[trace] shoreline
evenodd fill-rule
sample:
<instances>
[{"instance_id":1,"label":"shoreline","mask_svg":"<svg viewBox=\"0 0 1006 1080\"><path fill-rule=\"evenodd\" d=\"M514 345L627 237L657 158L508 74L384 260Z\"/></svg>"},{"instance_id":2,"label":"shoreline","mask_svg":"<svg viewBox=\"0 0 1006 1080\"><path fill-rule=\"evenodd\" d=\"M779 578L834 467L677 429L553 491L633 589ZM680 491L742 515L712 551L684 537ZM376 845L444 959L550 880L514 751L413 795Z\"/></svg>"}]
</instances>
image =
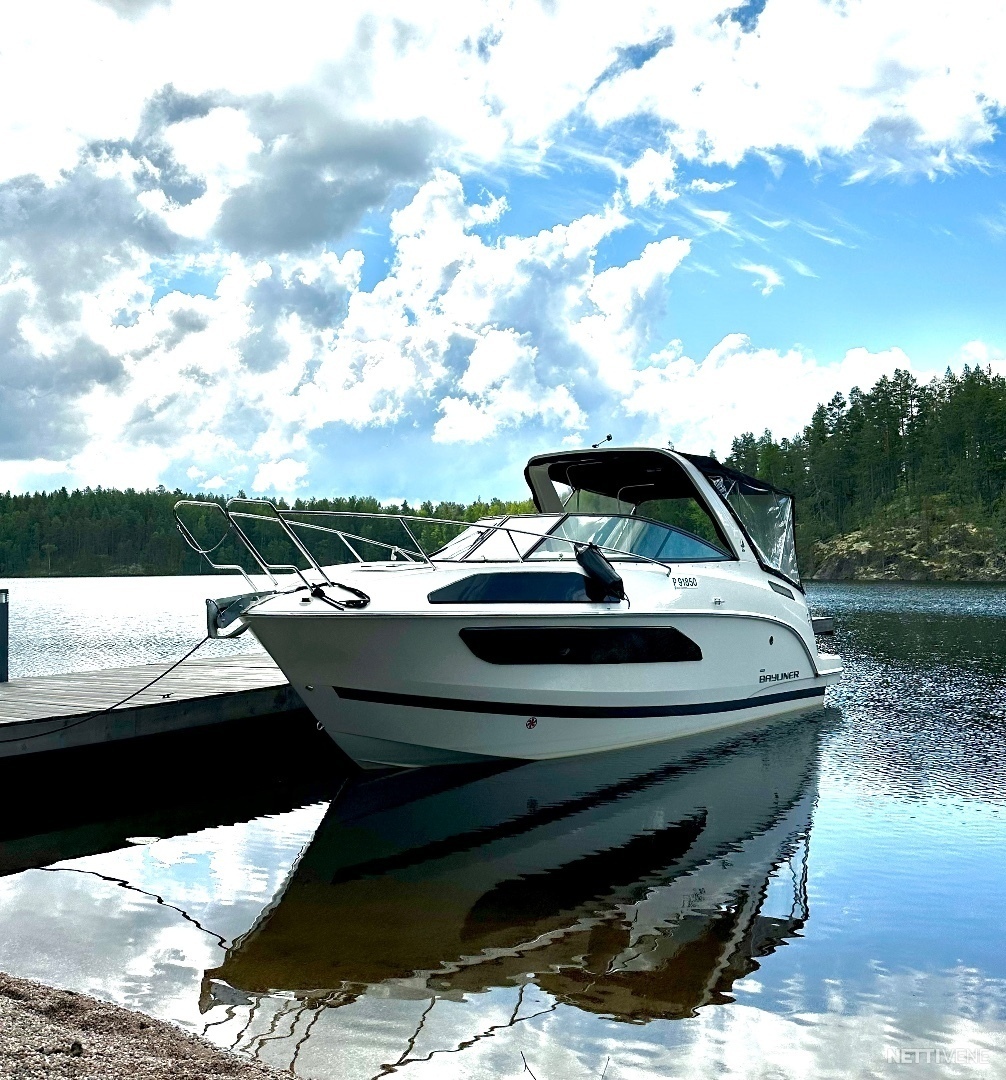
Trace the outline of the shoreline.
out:
<instances>
[{"instance_id":1,"label":"shoreline","mask_svg":"<svg viewBox=\"0 0 1006 1080\"><path fill-rule=\"evenodd\" d=\"M257 1062L242 1058L168 1023L112 1003L0 972L0 1076L28 1080L39 1078L79 1078L85 1080L205 1080L209 1077L226 1077L235 1080L275 1080L288 1075Z\"/></svg>"}]
</instances>

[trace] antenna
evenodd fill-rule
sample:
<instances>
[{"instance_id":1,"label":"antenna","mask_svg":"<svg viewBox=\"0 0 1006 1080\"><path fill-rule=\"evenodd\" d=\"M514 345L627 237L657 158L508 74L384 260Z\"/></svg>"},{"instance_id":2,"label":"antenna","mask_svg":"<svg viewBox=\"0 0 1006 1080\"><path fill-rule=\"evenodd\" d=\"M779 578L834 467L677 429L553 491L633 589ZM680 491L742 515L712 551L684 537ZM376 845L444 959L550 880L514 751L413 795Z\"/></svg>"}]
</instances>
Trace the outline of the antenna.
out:
<instances>
[{"instance_id":1,"label":"antenna","mask_svg":"<svg viewBox=\"0 0 1006 1080\"><path fill-rule=\"evenodd\" d=\"M612 441L612 436L609 432L604 439L600 440L596 443L591 445L591 449L597 449L604 443Z\"/></svg>"}]
</instances>

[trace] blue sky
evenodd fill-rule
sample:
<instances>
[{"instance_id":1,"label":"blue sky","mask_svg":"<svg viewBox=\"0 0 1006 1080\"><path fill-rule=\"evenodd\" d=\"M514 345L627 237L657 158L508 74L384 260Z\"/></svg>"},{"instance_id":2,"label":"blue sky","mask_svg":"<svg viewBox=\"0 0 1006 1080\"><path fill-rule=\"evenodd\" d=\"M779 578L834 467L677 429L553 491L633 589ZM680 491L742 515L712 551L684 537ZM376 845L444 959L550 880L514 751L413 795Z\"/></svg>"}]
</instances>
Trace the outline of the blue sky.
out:
<instances>
[{"instance_id":1,"label":"blue sky","mask_svg":"<svg viewBox=\"0 0 1006 1080\"><path fill-rule=\"evenodd\" d=\"M279 20L270 4L183 0L70 0L58 26L32 7L13 15L0 71L8 102L0 177L0 375L8 420L0 431L0 489L152 485L271 495L371 493L387 500L520 496L529 454L601 438L727 453L732 436L748 430L795 434L818 402L904 367L921 379L975 362L1006 373L1004 124L1006 11L994 2L784 0L603 5L537 0L446 4L433 8L292 0Z\"/></svg>"}]
</instances>

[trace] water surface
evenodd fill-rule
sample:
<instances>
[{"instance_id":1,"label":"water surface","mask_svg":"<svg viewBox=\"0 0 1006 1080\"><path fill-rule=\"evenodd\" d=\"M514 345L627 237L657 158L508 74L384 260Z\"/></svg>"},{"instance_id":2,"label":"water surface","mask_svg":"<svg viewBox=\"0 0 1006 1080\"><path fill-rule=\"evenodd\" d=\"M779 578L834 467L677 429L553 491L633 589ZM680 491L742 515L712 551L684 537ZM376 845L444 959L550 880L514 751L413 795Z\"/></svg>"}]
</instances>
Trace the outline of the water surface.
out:
<instances>
[{"instance_id":1,"label":"water surface","mask_svg":"<svg viewBox=\"0 0 1006 1080\"><path fill-rule=\"evenodd\" d=\"M248 586L240 575L204 575L179 577L0 578L0 586L9 589L10 678L92 670L178 659L206 634L205 600L247 591ZM223 655L262 650L250 633L244 633L239 639L209 641L200 651L201 656Z\"/></svg>"},{"instance_id":2,"label":"water surface","mask_svg":"<svg viewBox=\"0 0 1006 1080\"><path fill-rule=\"evenodd\" d=\"M1001 645L1006 593L1001 587L825 586L813 590L814 609L839 616L834 648L846 659L847 676L818 713L720 740L494 770L441 769L375 776L351 775L323 737L295 719L281 742L267 725L174 742L155 757L122 747L112 759L87 754L27 774L39 808L24 806L25 765L0 779L0 968L144 1009L305 1078L414 1076L519 1077L527 1065L536 1077L687 1077L1006 1076L1006 946L1003 933L1006 823L1006 649Z\"/></svg>"}]
</instances>

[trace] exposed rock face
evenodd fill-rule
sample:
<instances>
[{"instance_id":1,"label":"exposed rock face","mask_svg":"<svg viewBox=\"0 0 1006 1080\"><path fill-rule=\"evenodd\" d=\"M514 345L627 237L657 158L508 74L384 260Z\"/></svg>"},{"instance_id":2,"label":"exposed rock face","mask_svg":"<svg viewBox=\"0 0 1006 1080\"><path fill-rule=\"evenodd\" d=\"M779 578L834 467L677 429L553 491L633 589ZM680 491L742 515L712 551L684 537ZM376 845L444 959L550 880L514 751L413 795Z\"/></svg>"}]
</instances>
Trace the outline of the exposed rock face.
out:
<instances>
[{"instance_id":1,"label":"exposed rock face","mask_svg":"<svg viewBox=\"0 0 1006 1080\"><path fill-rule=\"evenodd\" d=\"M921 521L860 530L814 544L814 580L835 581L935 581L987 582L1006 580L1006 553L997 542L992 529L967 523L937 523Z\"/></svg>"}]
</instances>

